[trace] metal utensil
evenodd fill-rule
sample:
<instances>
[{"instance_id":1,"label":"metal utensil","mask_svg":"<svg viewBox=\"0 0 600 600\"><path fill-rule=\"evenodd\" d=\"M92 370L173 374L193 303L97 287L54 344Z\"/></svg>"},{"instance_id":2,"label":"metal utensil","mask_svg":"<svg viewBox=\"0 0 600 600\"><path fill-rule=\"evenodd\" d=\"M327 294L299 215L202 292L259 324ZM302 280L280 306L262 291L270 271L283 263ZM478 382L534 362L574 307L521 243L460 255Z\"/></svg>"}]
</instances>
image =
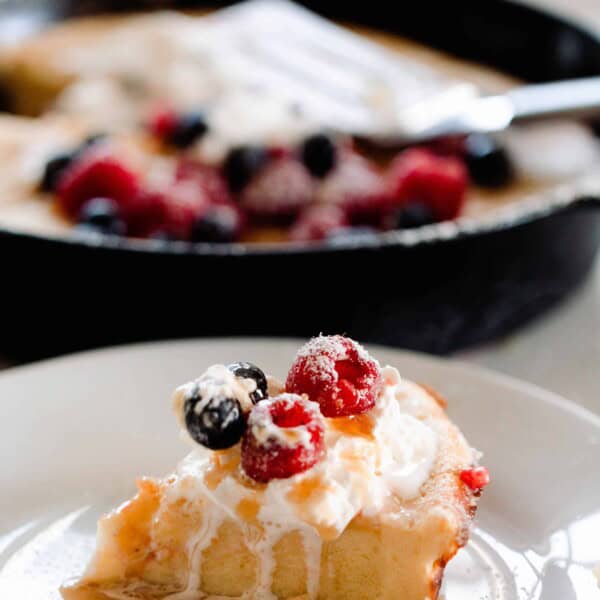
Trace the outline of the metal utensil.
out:
<instances>
[{"instance_id":1,"label":"metal utensil","mask_svg":"<svg viewBox=\"0 0 600 600\"><path fill-rule=\"evenodd\" d=\"M410 60L327 20L288 0L251 0L216 13L212 19L230 33L240 52L253 66L263 84L285 89L305 112L328 127L344 132L390 143L409 143L442 136L503 130L515 122L548 117L600 114L600 77L519 87L503 95L485 96L471 83L446 77L434 70Z\"/></svg>"}]
</instances>

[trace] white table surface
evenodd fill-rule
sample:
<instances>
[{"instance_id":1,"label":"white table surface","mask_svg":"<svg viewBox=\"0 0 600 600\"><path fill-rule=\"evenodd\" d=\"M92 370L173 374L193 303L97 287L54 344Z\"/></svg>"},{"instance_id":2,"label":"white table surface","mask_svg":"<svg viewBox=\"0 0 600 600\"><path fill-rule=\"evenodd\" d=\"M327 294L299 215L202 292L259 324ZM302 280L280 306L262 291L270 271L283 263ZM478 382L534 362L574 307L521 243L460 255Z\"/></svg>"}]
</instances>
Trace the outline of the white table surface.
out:
<instances>
[{"instance_id":1,"label":"white table surface","mask_svg":"<svg viewBox=\"0 0 600 600\"><path fill-rule=\"evenodd\" d=\"M581 288L565 302L550 312L506 338L490 344L458 353L457 358L496 370L536 384L555 392L600 414L600 260L598 260L593 274ZM531 4L554 9L566 16L600 28L600 0L529 0ZM0 357L0 368L8 366Z\"/></svg>"}]
</instances>

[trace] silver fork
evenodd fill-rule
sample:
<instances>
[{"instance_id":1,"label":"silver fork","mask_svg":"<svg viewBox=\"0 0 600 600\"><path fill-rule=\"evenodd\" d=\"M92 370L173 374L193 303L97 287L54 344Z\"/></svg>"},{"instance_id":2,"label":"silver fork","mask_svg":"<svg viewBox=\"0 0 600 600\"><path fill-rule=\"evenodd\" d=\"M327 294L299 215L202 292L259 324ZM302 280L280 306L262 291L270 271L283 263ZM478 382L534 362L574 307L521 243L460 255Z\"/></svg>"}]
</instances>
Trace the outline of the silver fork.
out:
<instances>
[{"instance_id":1,"label":"silver fork","mask_svg":"<svg viewBox=\"0 0 600 600\"><path fill-rule=\"evenodd\" d=\"M216 13L215 18L236 32L240 52L250 60L258 75L268 84L284 87L310 115L334 129L384 142L405 143L454 134L501 131L514 122L558 116L574 116L600 114L600 77L518 87L502 95L482 96L476 86L467 82L446 77L429 68L406 59L287 0L251 0Z\"/></svg>"}]
</instances>

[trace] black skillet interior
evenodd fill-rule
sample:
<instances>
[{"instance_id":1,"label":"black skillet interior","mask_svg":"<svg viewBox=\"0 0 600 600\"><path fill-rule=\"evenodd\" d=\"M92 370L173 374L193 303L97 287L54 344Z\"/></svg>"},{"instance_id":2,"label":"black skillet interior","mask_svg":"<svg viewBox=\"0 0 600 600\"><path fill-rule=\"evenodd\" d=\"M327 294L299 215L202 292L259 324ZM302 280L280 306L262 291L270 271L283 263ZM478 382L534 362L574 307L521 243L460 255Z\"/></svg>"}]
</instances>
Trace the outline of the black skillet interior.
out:
<instances>
[{"instance_id":1,"label":"black skillet interior","mask_svg":"<svg viewBox=\"0 0 600 600\"><path fill-rule=\"evenodd\" d=\"M248 335L307 336L325 332L345 332L364 341L385 343L442 354L502 335L558 302L581 281L593 262L600 239L600 212L597 198L585 198L577 202L486 231L472 232L449 240L437 239L410 246L392 241L337 250L251 252L225 255L208 252L136 251L126 248L92 247L0 231L4 275L3 312L6 316L0 343L0 350L22 358L33 358L71 350L134 340L203 335ZM499 68L525 79L539 81L600 74L600 42L593 36L548 14L499 0L421 1L402 6L382 0L365 3L308 2L310 7L328 16L381 28ZM20 14L44 18L101 11L172 6L173 2L72 2L61 3L17 2L0 8L0 15ZM176 4L188 8L199 3L185 2Z\"/></svg>"}]
</instances>

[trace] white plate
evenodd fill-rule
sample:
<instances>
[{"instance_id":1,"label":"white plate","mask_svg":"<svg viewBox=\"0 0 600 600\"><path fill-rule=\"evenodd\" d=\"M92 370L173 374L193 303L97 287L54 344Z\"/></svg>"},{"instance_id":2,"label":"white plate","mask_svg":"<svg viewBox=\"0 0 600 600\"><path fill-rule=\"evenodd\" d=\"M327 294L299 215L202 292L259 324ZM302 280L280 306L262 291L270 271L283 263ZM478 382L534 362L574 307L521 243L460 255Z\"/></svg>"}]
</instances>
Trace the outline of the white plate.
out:
<instances>
[{"instance_id":1,"label":"white plate","mask_svg":"<svg viewBox=\"0 0 600 600\"><path fill-rule=\"evenodd\" d=\"M56 600L59 583L80 571L92 549L95 523L100 513L132 494L134 478L141 474L160 475L170 471L187 450L178 437L169 402L173 387L197 375L210 363L249 359L276 375L283 376L299 344L294 341L258 340L209 340L131 346L87 353L16 369L0 375L0 599L5 600ZM533 386L465 365L377 347L374 352L381 362L397 366L406 377L433 385L449 399L449 412L473 445L481 449L494 478L481 503L472 540L448 567L445 588L446 600L567 600L600 598L592 569L600 560L600 419L568 402Z\"/></svg>"}]
</instances>

